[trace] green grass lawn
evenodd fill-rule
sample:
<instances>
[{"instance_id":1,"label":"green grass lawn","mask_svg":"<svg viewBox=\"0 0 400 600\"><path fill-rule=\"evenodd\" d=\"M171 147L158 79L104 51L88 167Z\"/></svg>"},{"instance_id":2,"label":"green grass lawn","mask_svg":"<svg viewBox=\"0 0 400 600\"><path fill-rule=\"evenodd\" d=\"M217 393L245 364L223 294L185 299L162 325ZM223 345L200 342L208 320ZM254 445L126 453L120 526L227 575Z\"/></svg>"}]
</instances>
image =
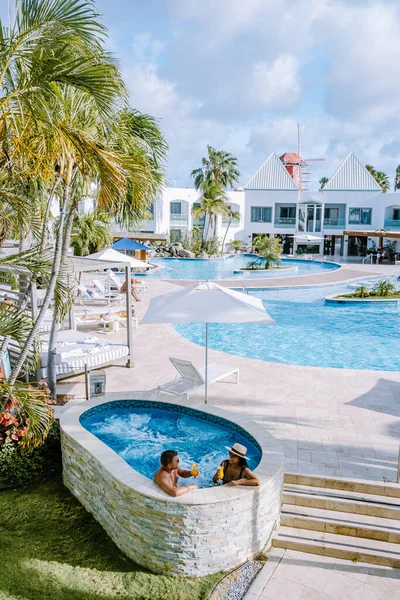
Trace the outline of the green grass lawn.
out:
<instances>
[{"instance_id":1,"label":"green grass lawn","mask_svg":"<svg viewBox=\"0 0 400 600\"><path fill-rule=\"evenodd\" d=\"M195 579L179 578L153 574L134 563L122 554L93 518L78 502L58 480L17 490L0 492L0 600L112 600L116 599L155 600L190 600L205 599L222 575L216 575Z\"/></svg>"}]
</instances>

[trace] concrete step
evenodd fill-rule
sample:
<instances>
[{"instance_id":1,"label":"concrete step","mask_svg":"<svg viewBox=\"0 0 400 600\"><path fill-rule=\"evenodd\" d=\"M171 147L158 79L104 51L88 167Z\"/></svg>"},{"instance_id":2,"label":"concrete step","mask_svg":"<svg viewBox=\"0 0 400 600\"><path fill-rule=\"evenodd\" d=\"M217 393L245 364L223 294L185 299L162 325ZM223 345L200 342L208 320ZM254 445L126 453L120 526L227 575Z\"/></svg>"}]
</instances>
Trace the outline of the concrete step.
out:
<instances>
[{"instance_id":1,"label":"concrete step","mask_svg":"<svg viewBox=\"0 0 400 600\"><path fill-rule=\"evenodd\" d=\"M400 550L397 545L382 541L369 539L363 539L356 537L297 528L281 526L273 540L272 545L279 548L290 549L308 553L345 559L354 561L400 568Z\"/></svg>"},{"instance_id":2,"label":"concrete step","mask_svg":"<svg viewBox=\"0 0 400 600\"><path fill-rule=\"evenodd\" d=\"M285 483L283 491L283 503L287 505L295 505L299 506L319 508L327 510L352 513L390 519L400 519L400 499L396 497L389 497L382 495L312 486Z\"/></svg>"},{"instance_id":3,"label":"concrete step","mask_svg":"<svg viewBox=\"0 0 400 600\"><path fill-rule=\"evenodd\" d=\"M284 504L282 507L281 518L281 526L338 534L342 535L383 541L395 544L400 544L400 522L396 520L346 512L335 511L312 507L308 507Z\"/></svg>"},{"instance_id":4,"label":"concrete step","mask_svg":"<svg viewBox=\"0 0 400 600\"><path fill-rule=\"evenodd\" d=\"M323 488L327 488L353 492L358 492L364 494L372 494L382 496L388 496L396 498L400 498L400 484L395 483L353 479L325 477L297 474L285 473L283 481L287 484L293 484Z\"/></svg>"}]
</instances>

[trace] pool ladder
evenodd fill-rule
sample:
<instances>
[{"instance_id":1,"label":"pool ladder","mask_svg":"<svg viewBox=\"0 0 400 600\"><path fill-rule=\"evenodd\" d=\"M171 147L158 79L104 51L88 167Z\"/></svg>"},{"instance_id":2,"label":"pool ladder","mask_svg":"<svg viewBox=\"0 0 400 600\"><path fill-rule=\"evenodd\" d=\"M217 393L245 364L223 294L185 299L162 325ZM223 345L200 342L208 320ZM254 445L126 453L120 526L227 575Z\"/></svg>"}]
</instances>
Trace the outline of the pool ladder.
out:
<instances>
[{"instance_id":1,"label":"pool ladder","mask_svg":"<svg viewBox=\"0 0 400 600\"><path fill-rule=\"evenodd\" d=\"M249 294L249 292L247 287L246 286L242 286L242 292L247 294L248 296Z\"/></svg>"}]
</instances>

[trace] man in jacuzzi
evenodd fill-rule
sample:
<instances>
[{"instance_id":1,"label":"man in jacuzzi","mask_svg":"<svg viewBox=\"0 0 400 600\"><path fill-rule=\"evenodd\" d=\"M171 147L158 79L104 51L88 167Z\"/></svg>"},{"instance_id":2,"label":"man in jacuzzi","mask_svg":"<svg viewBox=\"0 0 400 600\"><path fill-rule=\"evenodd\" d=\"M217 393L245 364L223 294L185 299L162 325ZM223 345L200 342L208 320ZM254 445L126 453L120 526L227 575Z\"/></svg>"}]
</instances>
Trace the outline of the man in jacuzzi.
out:
<instances>
[{"instance_id":1,"label":"man in jacuzzi","mask_svg":"<svg viewBox=\"0 0 400 600\"><path fill-rule=\"evenodd\" d=\"M179 460L178 453L174 450L167 450L162 453L160 459L161 465L154 476L154 482L163 490L170 495L175 497L183 495L189 491L198 488L197 484L191 484L188 486L182 487L178 487L178 481L179 477L186 478L191 477L193 473L189 470L186 470L179 468Z\"/></svg>"}]
</instances>

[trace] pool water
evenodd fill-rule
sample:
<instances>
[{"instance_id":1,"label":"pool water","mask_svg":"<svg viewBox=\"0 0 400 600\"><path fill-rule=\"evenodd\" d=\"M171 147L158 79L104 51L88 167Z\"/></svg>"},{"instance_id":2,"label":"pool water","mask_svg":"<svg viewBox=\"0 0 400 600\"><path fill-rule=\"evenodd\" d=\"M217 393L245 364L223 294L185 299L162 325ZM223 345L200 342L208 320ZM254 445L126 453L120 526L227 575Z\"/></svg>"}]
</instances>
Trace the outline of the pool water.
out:
<instances>
[{"instance_id":1,"label":"pool water","mask_svg":"<svg viewBox=\"0 0 400 600\"><path fill-rule=\"evenodd\" d=\"M172 279L195 280L253 279L282 277L304 275L310 275L340 268L337 264L327 262L295 259L282 259L282 265L285 269L276 269L261 271L248 271L237 273L233 272L247 266L252 261L260 259L259 255L247 254L228 256L224 258L214 259L183 259L155 258L151 262L159 265L163 268L150 272L146 277L162 279Z\"/></svg>"},{"instance_id":2,"label":"pool water","mask_svg":"<svg viewBox=\"0 0 400 600\"><path fill-rule=\"evenodd\" d=\"M231 447L235 442L246 446L249 459L249 468L254 470L261 458L261 452L250 440L227 426L180 412L149 407L142 408L129 405L125 408L111 406L111 409L81 418L81 425L119 454L130 466L143 475L152 479L160 464L160 456L163 451L171 449L176 450L179 455L181 468L190 470L193 462L198 465L200 473L199 478L180 479L180 485L188 485L195 482L202 488L212 486L212 478L222 460L229 457L225 446Z\"/></svg>"},{"instance_id":3,"label":"pool water","mask_svg":"<svg viewBox=\"0 0 400 600\"><path fill-rule=\"evenodd\" d=\"M345 285L340 285L298 289L293 288L249 290L251 294L261 299L266 309L278 325L246 324L209 324L209 348L241 356L271 362L296 365L371 370L399 371L400 367L400 306L397 302L368 304L326 304L324 300L325 296L349 292ZM179 333L191 341L204 346L204 324L179 324L174 327Z\"/></svg>"}]
</instances>

